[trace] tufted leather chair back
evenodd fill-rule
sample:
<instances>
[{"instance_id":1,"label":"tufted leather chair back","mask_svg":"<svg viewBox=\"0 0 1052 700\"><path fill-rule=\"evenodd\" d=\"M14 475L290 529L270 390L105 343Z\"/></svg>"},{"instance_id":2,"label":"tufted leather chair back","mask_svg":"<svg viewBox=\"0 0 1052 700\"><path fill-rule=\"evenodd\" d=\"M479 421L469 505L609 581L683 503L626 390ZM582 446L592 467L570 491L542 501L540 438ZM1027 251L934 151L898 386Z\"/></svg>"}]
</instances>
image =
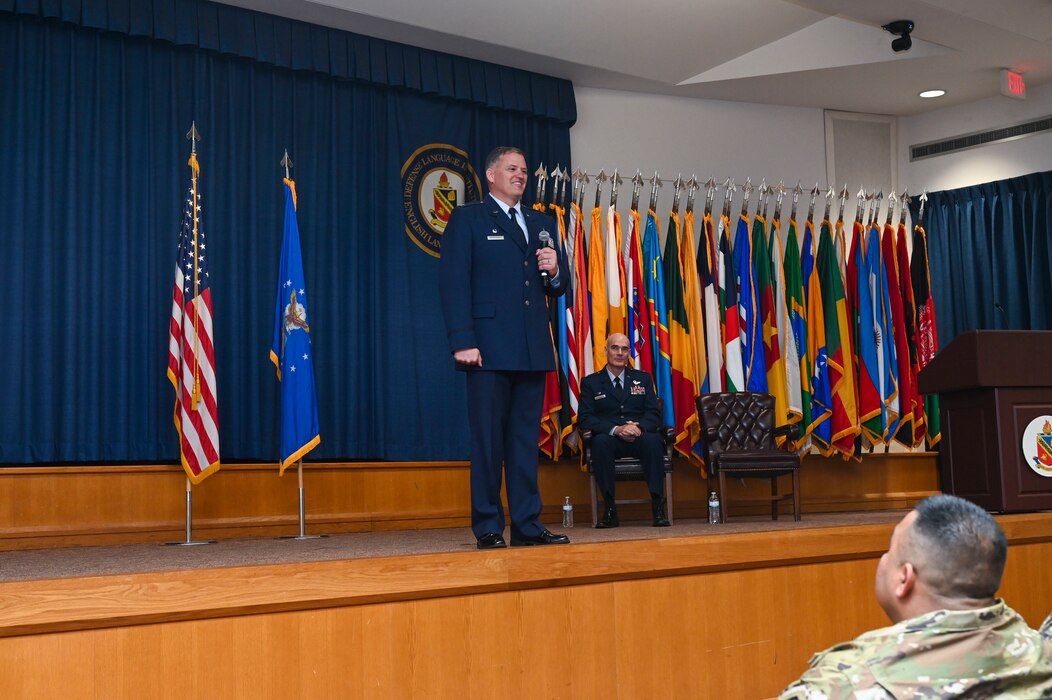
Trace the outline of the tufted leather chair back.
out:
<instances>
[{"instance_id":1,"label":"tufted leather chair back","mask_svg":"<svg viewBox=\"0 0 1052 700\"><path fill-rule=\"evenodd\" d=\"M779 448L776 443L777 438L785 436L787 448L800 432L796 424L776 425L774 398L770 394L755 392L710 393L699 397L697 403L705 446L710 488L718 482L718 490L723 506L720 513L721 521L725 523L728 513L726 479L728 475L741 478L761 478L770 480L770 496L758 496L743 500L769 501L772 519L778 519L778 505L783 500L792 500L794 520L800 520L800 487L799 482L800 458L793 450ZM778 477L790 475L793 485L791 493L780 496L777 483Z\"/></svg>"},{"instance_id":2,"label":"tufted leather chair back","mask_svg":"<svg viewBox=\"0 0 1052 700\"><path fill-rule=\"evenodd\" d=\"M774 400L770 394L748 392L710 393L698 399L701 423L705 441L710 444L717 442L727 451L755 451L775 448L774 431L775 427Z\"/></svg>"}]
</instances>

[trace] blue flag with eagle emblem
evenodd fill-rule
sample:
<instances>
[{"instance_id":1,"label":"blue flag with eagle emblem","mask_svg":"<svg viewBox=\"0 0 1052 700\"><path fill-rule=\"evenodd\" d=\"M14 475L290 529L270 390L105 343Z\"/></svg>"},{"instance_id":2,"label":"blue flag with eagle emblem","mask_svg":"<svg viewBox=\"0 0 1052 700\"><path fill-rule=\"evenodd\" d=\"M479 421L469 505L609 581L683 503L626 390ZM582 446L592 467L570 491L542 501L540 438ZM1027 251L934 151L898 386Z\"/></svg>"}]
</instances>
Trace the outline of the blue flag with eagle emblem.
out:
<instances>
[{"instance_id":1,"label":"blue flag with eagle emblem","mask_svg":"<svg viewBox=\"0 0 1052 700\"><path fill-rule=\"evenodd\" d=\"M283 241L279 268L275 327L270 356L276 367L280 385L280 473L315 448L320 442L318 408L307 308L308 304L296 212L295 182L285 178L285 211Z\"/></svg>"}]
</instances>

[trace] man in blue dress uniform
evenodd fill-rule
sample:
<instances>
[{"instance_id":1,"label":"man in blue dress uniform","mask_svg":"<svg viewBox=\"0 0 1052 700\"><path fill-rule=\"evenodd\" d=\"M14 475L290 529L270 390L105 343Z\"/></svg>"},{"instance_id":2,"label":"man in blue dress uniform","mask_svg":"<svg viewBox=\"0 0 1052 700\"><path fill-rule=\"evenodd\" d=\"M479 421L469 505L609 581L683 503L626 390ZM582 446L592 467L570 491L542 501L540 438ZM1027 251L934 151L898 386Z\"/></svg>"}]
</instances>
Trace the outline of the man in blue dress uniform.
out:
<instances>
[{"instance_id":1,"label":"man in blue dress uniform","mask_svg":"<svg viewBox=\"0 0 1052 700\"><path fill-rule=\"evenodd\" d=\"M513 546L569 543L568 537L551 533L539 521L542 503L538 487L538 438L545 384L545 373L556 368L546 298L566 292L566 263L558 247L555 222L550 216L520 205L528 178L524 152L514 147L498 147L487 156L485 173L490 194L481 201L454 208L443 236L440 270L440 297L450 347L457 369L467 373L467 392L470 433L472 527L479 550L506 547L503 535L505 517L500 495L503 471L506 475Z\"/></svg>"}]
</instances>

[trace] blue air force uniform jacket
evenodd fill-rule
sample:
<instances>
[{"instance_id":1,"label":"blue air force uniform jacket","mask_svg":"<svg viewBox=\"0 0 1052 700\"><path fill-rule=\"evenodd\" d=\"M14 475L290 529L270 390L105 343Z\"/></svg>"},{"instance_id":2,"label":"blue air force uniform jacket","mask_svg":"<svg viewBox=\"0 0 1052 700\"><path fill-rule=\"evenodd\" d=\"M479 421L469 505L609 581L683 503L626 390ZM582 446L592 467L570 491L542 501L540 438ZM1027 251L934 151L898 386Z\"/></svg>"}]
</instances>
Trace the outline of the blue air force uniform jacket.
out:
<instances>
[{"instance_id":1,"label":"blue air force uniform jacket","mask_svg":"<svg viewBox=\"0 0 1052 700\"><path fill-rule=\"evenodd\" d=\"M622 400L616 398L613 384L605 367L603 369L585 377L581 383L578 426L597 434L607 434L616 426L630 421L637 422L644 432L657 432L661 426L661 417L657 398L651 376L646 372L626 367L622 378L625 385Z\"/></svg>"},{"instance_id":2,"label":"blue air force uniform jacket","mask_svg":"<svg viewBox=\"0 0 1052 700\"><path fill-rule=\"evenodd\" d=\"M550 216L522 205L518 207L525 221L529 235L528 246L521 231L491 198L487 195L482 201L458 206L453 210L443 236L440 265L440 294L450 351L476 347L480 349L483 370L531 371L551 371L555 369L555 359L546 296L558 296L566 291L568 276L566 262L558 243L558 228ZM545 288L535 259L541 231L547 231L557 252L560 274Z\"/></svg>"}]
</instances>

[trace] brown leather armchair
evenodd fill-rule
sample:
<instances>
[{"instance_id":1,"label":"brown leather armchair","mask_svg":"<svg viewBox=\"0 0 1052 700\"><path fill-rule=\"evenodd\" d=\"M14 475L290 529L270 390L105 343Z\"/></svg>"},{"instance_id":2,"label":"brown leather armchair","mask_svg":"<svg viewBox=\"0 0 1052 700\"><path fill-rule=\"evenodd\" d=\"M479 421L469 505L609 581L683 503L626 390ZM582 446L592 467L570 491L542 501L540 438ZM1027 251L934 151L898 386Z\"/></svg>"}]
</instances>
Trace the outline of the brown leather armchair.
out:
<instances>
[{"instance_id":1,"label":"brown leather armchair","mask_svg":"<svg viewBox=\"0 0 1052 700\"><path fill-rule=\"evenodd\" d=\"M672 426L663 426L659 431L665 442L664 468L665 482L666 515L671 525L673 521L672 474L672 459L675 431ZM582 450L581 457L582 470L588 471L590 479L590 490L592 521L593 527L598 521L598 505L599 497L597 485L592 466L591 453L592 432L588 430L580 430ZM641 461L633 457L626 457L615 460L615 482L632 481L646 482L646 476ZM616 498L616 505L637 504L650 504L651 500L648 493L646 498L628 499ZM661 400L659 399L659 413L661 410Z\"/></svg>"},{"instance_id":2,"label":"brown leather armchair","mask_svg":"<svg viewBox=\"0 0 1052 700\"><path fill-rule=\"evenodd\" d=\"M796 438L799 432L797 425L775 426L774 398L770 394L754 392L709 393L699 397L697 403L711 485L714 476L718 481L718 492L721 503L721 523L727 520L726 476L770 479L771 495L761 500L770 500L772 519L777 520L779 502L792 499L794 520L800 521L799 473L801 460L797 454L777 447L775 438L783 434L788 442ZM788 474L792 476L792 492L781 496L778 492L778 477Z\"/></svg>"}]
</instances>

